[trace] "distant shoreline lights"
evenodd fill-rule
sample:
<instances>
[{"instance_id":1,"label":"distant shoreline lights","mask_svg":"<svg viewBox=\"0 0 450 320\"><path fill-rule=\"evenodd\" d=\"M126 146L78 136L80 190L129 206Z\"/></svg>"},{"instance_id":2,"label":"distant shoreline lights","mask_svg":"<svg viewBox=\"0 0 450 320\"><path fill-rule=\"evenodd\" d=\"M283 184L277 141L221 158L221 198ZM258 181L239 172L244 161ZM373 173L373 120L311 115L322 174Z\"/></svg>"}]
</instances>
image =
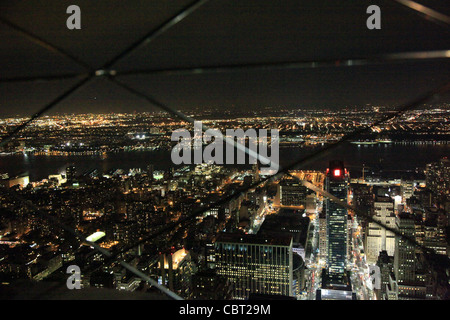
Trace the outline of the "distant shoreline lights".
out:
<instances>
[{"instance_id":1,"label":"distant shoreline lights","mask_svg":"<svg viewBox=\"0 0 450 320\"><path fill-rule=\"evenodd\" d=\"M182 164L200 164L205 163L216 164L246 164L246 158L248 158L248 164L256 164L259 162L266 167L260 167L261 174L265 175L276 174L279 168L279 131L276 129L271 129L269 138L267 129L248 129L245 131L242 129L226 129L225 137L218 129L206 129L203 134L204 127L201 121L194 121L194 136L186 129L178 129L172 132L171 141L178 142L173 148L171 154L172 162L177 165ZM270 156L268 151L270 142ZM248 139L248 148L245 146ZM226 145L224 149L224 141ZM206 145L203 150L204 143Z\"/></svg>"}]
</instances>

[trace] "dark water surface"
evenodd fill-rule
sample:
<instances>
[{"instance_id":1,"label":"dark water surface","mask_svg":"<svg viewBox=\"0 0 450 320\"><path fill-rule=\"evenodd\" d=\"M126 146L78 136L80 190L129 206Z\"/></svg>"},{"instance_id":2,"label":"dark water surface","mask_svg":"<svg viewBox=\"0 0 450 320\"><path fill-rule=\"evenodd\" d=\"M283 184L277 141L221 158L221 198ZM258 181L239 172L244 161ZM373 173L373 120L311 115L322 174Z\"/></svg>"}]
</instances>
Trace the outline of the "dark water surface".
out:
<instances>
[{"instance_id":1,"label":"dark water surface","mask_svg":"<svg viewBox=\"0 0 450 320\"><path fill-rule=\"evenodd\" d=\"M31 155L0 155L0 173L7 173L11 176L27 172L30 176L30 182L46 178L51 174L64 173L67 165L75 165L79 174L89 170L97 169L101 172L106 172L112 169L146 168L149 164L153 164L156 170L166 170L173 166L170 156L170 151L143 151L139 152L129 152L113 153L105 155L81 155L59 156ZM380 170L393 173L403 171L413 171L424 168L427 163L436 161L440 158L450 155L450 144L425 144L399 143L357 146L349 143L340 146L332 151L325 153L300 169L308 169L325 170L330 159L339 159L344 161L352 176L360 176L363 163L368 170ZM304 156L321 148L321 146L314 147L280 147L280 165L285 166Z\"/></svg>"}]
</instances>

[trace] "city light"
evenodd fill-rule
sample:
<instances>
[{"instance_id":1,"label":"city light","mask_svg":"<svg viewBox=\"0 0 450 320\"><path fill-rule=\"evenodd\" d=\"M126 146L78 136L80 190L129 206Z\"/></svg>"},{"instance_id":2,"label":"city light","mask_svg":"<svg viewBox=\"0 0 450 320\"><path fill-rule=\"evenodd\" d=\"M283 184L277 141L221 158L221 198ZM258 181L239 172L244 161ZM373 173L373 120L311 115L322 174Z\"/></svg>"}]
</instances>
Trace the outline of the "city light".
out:
<instances>
[{"instance_id":1,"label":"city light","mask_svg":"<svg viewBox=\"0 0 450 320\"><path fill-rule=\"evenodd\" d=\"M448 17L434 4L429 8L409 0L395 0L393 5L380 7L359 2L257 1L214 2L206 0L154 2L133 0L119 7L100 0L91 5L70 5L55 0L50 7L32 1L12 1L0 15L0 117L0 291L5 299L21 300L34 299L111 299L174 300L172 304L155 304L168 318L185 314L220 318L220 313L241 316L259 312L281 318L280 310L296 309L286 317L304 315L295 301L278 308L277 300L447 300L450 296L450 215L450 111L448 73ZM366 316L342 305L324 310L350 317ZM178 300L199 300L195 303L178 305ZM408 307L398 308L403 318Z\"/></svg>"}]
</instances>

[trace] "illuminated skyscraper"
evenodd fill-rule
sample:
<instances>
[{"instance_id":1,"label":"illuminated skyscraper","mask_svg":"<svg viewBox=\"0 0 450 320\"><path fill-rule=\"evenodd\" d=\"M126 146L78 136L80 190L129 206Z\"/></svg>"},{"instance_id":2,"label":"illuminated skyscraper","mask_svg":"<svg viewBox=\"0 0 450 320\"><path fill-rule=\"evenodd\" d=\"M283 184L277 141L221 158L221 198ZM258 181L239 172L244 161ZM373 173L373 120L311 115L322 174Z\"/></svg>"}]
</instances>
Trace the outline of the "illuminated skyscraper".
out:
<instances>
[{"instance_id":1,"label":"illuminated skyscraper","mask_svg":"<svg viewBox=\"0 0 450 320\"><path fill-rule=\"evenodd\" d=\"M440 196L450 196L450 160L447 158L443 158L437 162L426 165L426 184L428 188L436 194Z\"/></svg>"},{"instance_id":2,"label":"illuminated skyscraper","mask_svg":"<svg viewBox=\"0 0 450 320\"><path fill-rule=\"evenodd\" d=\"M75 178L76 172L76 170L75 166L68 166L66 169L66 176L67 182L73 182Z\"/></svg>"},{"instance_id":3,"label":"illuminated skyscraper","mask_svg":"<svg viewBox=\"0 0 450 320\"><path fill-rule=\"evenodd\" d=\"M293 242L292 237L287 237L280 236L276 238L262 237L257 235L229 234L224 233L220 235L215 244L216 254L216 273L227 278L231 283L233 288L232 293L232 299L248 299L250 294L261 294L293 296Z\"/></svg>"},{"instance_id":4,"label":"illuminated skyscraper","mask_svg":"<svg viewBox=\"0 0 450 320\"><path fill-rule=\"evenodd\" d=\"M279 187L280 205L284 206L301 207L305 208L306 204L306 197L308 193L308 189L295 179L289 178L281 181L278 186Z\"/></svg>"},{"instance_id":5,"label":"illuminated skyscraper","mask_svg":"<svg viewBox=\"0 0 450 320\"><path fill-rule=\"evenodd\" d=\"M177 251L169 250L168 252L160 254L160 260L158 264L158 268L160 273L158 280L159 283L167 286L170 290L187 299L189 299L191 294L191 287L192 276L195 272L196 268L191 256L190 252L183 248Z\"/></svg>"},{"instance_id":6,"label":"illuminated skyscraper","mask_svg":"<svg viewBox=\"0 0 450 320\"><path fill-rule=\"evenodd\" d=\"M367 262L371 264L375 264L381 251L386 250L389 256L394 256L395 246L395 234L392 232L387 230L374 222L369 222L366 235L366 246ZM396 218L394 212L394 202L388 197L377 197L373 208L374 214L373 219L377 222L392 228L396 228Z\"/></svg>"},{"instance_id":7,"label":"illuminated skyscraper","mask_svg":"<svg viewBox=\"0 0 450 320\"><path fill-rule=\"evenodd\" d=\"M400 236L396 236L396 242L394 260L395 275L399 285L408 284L415 284L416 280L415 271L415 251L416 249L414 244ZM413 217L406 213L402 213L397 216L397 227L401 235L403 235L413 240L415 235L414 221Z\"/></svg>"},{"instance_id":8,"label":"illuminated skyscraper","mask_svg":"<svg viewBox=\"0 0 450 320\"><path fill-rule=\"evenodd\" d=\"M331 281L341 282L337 279L343 278L345 271L347 256L347 240L348 236L347 219L348 214L347 209L339 205L327 198L325 205L327 224L327 263L328 271ZM342 161L331 161L327 174L325 185L325 190L339 199L343 202L347 203L348 189L348 174Z\"/></svg>"}]
</instances>

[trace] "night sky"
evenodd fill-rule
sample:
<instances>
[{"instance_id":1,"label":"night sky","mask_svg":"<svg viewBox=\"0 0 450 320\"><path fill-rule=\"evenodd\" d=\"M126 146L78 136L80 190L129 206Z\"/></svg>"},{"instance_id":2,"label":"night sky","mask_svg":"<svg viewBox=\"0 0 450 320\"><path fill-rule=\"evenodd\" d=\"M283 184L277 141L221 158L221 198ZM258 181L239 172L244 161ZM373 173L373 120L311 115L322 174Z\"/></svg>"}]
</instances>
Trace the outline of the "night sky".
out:
<instances>
[{"instance_id":1,"label":"night sky","mask_svg":"<svg viewBox=\"0 0 450 320\"><path fill-rule=\"evenodd\" d=\"M116 64L113 70L158 69L200 66L360 58L384 53L450 49L450 26L439 25L392 1L336 0L295 1L239 0L212 0L146 46L134 52ZM310 69L268 70L250 70L216 74L123 76L119 79L172 107L183 110L195 108L235 108L243 110L261 107L317 108L322 107L333 108L371 104L400 105L429 90L450 80L449 63L447 59L370 66ZM81 0L16 1L0 1L0 16L66 50L96 69L191 2L184 0L125 1ZM0 78L63 74L85 71L73 62L38 46L7 26L0 24ZM52 110L61 113L154 111L158 110L105 79L96 78ZM35 83L0 83L0 117L18 114L30 115L73 84L73 80ZM81 9L81 30L67 30L66 25L66 7L76 3ZM367 30L366 25L366 9L371 3L381 7L381 30ZM449 8L444 1L418 0L423 4L448 15ZM447 96L439 102L448 102Z\"/></svg>"}]
</instances>

